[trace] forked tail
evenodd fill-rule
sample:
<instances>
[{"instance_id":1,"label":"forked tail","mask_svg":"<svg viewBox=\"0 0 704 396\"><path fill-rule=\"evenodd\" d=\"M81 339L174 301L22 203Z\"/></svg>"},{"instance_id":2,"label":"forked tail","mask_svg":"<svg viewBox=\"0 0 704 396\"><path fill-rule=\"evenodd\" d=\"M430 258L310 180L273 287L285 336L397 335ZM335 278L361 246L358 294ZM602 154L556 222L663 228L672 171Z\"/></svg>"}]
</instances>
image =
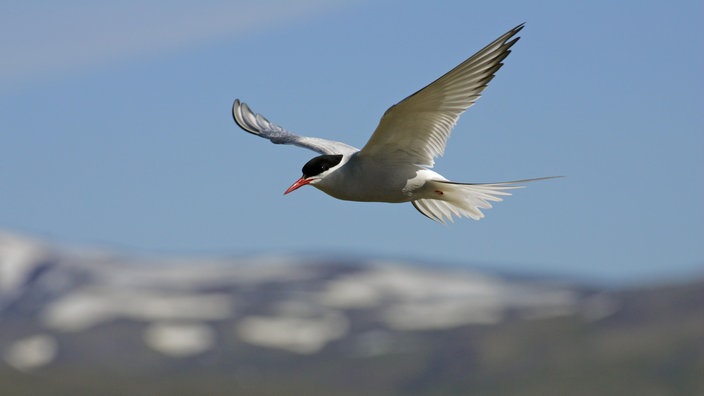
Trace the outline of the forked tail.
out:
<instances>
[{"instance_id":1,"label":"forked tail","mask_svg":"<svg viewBox=\"0 0 704 396\"><path fill-rule=\"evenodd\" d=\"M444 223L454 221L453 216L460 217L467 217L478 220L485 216L480 210L492 208L491 202L502 202L502 196L511 196L509 190L526 187L516 184L534 181L549 179L556 177L539 178L497 183L478 184L466 183L457 183L449 181L437 180L426 182L432 197L412 201L413 206L421 213L432 220Z\"/></svg>"}]
</instances>

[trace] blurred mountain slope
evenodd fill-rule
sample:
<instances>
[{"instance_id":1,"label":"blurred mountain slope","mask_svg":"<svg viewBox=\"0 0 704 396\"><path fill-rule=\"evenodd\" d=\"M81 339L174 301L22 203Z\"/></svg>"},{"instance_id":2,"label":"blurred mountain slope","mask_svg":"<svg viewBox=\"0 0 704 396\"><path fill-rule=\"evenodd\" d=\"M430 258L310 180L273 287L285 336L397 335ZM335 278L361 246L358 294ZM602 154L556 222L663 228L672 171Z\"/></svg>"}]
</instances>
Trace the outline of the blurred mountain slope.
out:
<instances>
[{"instance_id":1,"label":"blurred mountain slope","mask_svg":"<svg viewBox=\"0 0 704 396\"><path fill-rule=\"evenodd\" d=\"M469 394L494 395L687 395L704 393L704 279L624 290L603 289L565 282L530 280L482 272L377 260L268 256L229 258L149 258L125 256L106 251L62 248L8 232L1 232L0 245L0 395L65 395L88 394L115 395L460 395Z\"/></svg>"}]
</instances>

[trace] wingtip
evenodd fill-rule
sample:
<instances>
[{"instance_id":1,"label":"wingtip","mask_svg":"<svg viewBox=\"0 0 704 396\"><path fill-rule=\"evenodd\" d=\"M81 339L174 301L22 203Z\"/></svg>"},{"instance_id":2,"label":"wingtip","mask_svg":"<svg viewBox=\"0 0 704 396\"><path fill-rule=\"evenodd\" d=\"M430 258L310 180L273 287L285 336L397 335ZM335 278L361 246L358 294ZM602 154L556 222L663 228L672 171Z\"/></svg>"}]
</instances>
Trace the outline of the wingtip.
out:
<instances>
[{"instance_id":1,"label":"wingtip","mask_svg":"<svg viewBox=\"0 0 704 396\"><path fill-rule=\"evenodd\" d=\"M516 35L520 32L525 28L525 22L523 22L518 25L512 29L506 34L508 35L507 39ZM515 38L511 41L514 43L520 39L520 36Z\"/></svg>"},{"instance_id":2,"label":"wingtip","mask_svg":"<svg viewBox=\"0 0 704 396\"><path fill-rule=\"evenodd\" d=\"M251 112L245 102L241 102L237 97L233 102L232 111L232 116L235 123L241 128L246 131L250 133L255 133L251 127L246 121L244 117L243 112Z\"/></svg>"},{"instance_id":3,"label":"wingtip","mask_svg":"<svg viewBox=\"0 0 704 396\"><path fill-rule=\"evenodd\" d=\"M526 22L521 23L510 30L505 34L507 40L511 37L515 36L517 34L522 30L524 29ZM513 41L512 39L512 44L519 40L520 38L521 37L516 37Z\"/></svg>"},{"instance_id":4,"label":"wingtip","mask_svg":"<svg viewBox=\"0 0 704 396\"><path fill-rule=\"evenodd\" d=\"M238 114L240 107L241 103L239 99L237 97L233 102L231 110L233 119L237 125L238 124L241 128L241 126L238 121Z\"/></svg>"},{"instance_id":5,"label":"wingtip","mask_svg":"<svg viewBox=\"0 0 704 396\"><path fill-rule=\"evenodd\" d=\"M235 113L240 107L243 103L237 98L233 100L232 110L234 116Z\"/></svg>"}]
</instances>

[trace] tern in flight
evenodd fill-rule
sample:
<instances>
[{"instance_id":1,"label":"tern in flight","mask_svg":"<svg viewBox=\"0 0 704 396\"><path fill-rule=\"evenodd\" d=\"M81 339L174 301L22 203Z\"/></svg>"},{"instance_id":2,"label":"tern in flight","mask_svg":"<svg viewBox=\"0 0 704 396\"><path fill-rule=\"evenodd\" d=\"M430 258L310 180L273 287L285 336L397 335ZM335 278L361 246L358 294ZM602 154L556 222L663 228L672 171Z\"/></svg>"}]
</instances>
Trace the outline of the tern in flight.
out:
<instances>
[{"instance_id":1,"label":"tern in flight","mask_svg":"<svg viewBox=\"0 0 704 396\"><path fill-rule=\"evenodd\" d=\"M245 131L267 139L276 144L291 144L309 149L322 154L307 162L302 169L303 175L286 190L287 194L305 185L311 185L335 198L352 201L397 203L410 202L421 213L431 219L443 223L456 217L467 217L477 220L485 216L480 210L491 208L491 202L502 201L501 197L511 195L508 190L523 187L516 184L545 178L493 183L459 183L450 181L432 169L435 157L442 155L451 131L462 113L475 103L501 66L519 37L513 37L524 28L521 24L502 35L440 78L390 108L385 112L370 139L361 150L345 143L319 138L297 135L271 122L261 115L255 113L244 103L236 98L232 109L234 120Z\"/></svg>"}]
</instances>

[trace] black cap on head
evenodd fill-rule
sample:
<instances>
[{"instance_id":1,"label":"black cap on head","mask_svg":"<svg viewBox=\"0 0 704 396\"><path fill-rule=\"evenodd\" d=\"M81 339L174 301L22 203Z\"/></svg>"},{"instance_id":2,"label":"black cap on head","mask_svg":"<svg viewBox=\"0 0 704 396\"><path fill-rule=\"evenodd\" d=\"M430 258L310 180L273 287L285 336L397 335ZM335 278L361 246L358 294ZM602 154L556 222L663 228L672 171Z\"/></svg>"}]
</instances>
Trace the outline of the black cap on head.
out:
<instances>
[{"instance_id":1,"label":"black cap on head","mask_svg":"<svg viewBox=\"0 0 704 396\"><path fill-rule=\"evenodd\" d=\"M343 155L321 155L310 160L303 166L302 171L304 177L310 177L318 175L339 164L342 159Z\"/></svg>"}]
</instances>

